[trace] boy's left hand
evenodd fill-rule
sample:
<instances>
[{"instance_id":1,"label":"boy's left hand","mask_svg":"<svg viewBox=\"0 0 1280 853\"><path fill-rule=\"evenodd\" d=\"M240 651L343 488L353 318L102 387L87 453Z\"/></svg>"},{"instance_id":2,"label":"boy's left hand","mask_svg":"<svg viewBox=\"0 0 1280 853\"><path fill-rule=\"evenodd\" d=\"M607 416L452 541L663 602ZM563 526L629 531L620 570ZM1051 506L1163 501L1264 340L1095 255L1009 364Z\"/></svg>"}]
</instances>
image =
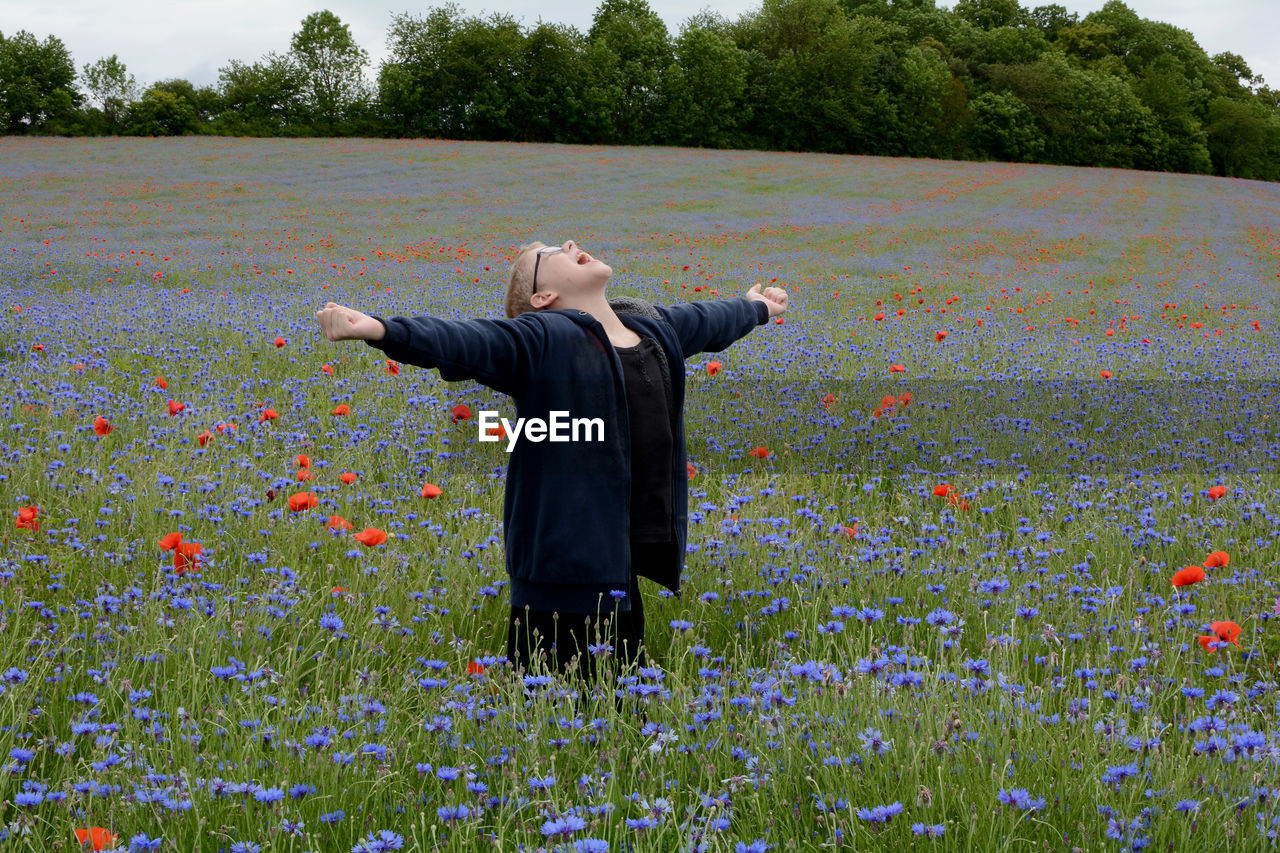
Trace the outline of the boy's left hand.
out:
<instances>
[{"instance_id":1,"label":"boy's left hand","mask_svg":"<svg viewBox=\"0 0 1280 853\"><path fill-rule=\"evenodd\" d=\"M768 308L770 318L778 316L786 311L789 303L787 294L784 289L776 287L765 288L761 293L761 284L757 283L748 290L744 297L751 301L760 301L765 302Z\"/></svg>"}]
</instances>

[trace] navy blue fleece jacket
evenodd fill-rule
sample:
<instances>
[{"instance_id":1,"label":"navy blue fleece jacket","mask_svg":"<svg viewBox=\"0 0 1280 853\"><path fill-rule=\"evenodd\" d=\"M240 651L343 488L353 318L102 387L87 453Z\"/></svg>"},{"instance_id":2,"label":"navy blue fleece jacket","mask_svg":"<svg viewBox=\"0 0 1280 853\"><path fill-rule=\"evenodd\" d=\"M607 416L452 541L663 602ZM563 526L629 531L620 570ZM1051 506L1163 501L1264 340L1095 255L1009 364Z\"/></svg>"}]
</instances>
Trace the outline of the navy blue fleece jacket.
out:
<instances>
[{"instance_id":1,"label":"navy blue fleece jacket","mask_svg":"<svg viewBox=\"0 0 1280 853\"><path fill-rule=\"evenodd\" d=\"M613 609L610 590L627 590L630 578L630 448L629 423L621 361L598 319L584 311L560 309L529 312L515 318L455 320L426 316L381 318L386 336L367 343L395 361L438 370L445 381L474 380L514 398L517 417L550 420L552 411L568 412L567 418L601 418L604 425L604 442L517 441L509 458L503 511L506 559L512 606L586 613ZM672 565L646 567L642 574L678 593L688 527L688 482L683 409L685 386L684 360L699 353L721 351L769 319L767 304L735 296L729 299L661 307L630 298L610 302L623 325L657 341L665 357L664 378L668 387L672 428L673 540Z\"/></svg>"}]
</instances>

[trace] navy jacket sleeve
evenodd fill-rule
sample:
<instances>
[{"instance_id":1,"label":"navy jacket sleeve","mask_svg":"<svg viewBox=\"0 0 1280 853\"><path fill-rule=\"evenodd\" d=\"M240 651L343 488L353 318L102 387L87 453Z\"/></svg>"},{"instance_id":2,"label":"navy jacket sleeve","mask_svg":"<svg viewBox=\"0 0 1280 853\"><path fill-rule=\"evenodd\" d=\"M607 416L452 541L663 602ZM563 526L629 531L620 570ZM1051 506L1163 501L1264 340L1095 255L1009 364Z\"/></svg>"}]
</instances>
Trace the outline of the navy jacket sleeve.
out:
<instances>
[{"instance_id":1,"label":"navy jacket sleeve","mask_svg":"<svg viewBox=\"0 0 1280 853\"><path fill-rule=\"evenodd\" d=\"M519 318L456 320L428 316L383 318L370 314L385 327L385 336L377 341L366 340L367 344L384 352L389 359L421 367L438 369L442 378L449 381L473 379L503 393L511 394L529 374L531 364L545 339L545 331L541 324Z\"/></svg>"},{"instance_id":2,"label":"navy jacket sleeve","mask_svg":"<svg viewBox=\"0 0 1280 853\"><path fill-rule=\"evenodd\" d=\"M769 308L763 301L735 297L728 299L708 302L680 303L667 308L655 306L674 328L682 346L684 359L702 352L717 352L726 348L758 326L768 322Z\"/></svg>"}]
</instances>

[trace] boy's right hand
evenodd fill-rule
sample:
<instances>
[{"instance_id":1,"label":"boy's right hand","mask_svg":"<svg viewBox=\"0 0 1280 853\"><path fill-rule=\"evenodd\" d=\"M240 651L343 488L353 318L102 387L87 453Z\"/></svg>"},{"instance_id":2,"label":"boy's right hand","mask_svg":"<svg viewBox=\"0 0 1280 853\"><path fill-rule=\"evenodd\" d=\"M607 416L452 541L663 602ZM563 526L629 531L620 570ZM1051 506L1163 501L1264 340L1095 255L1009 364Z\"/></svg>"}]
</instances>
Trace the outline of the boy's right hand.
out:
<instances>
[{"instance_id":1,"label":"boy's right hand","mask_svg":"<svg viewBox=\"0 0 1280 853\"><path fill-rule=\"evenodd\" d=\"M374 341L382 339L385 334L385 328L380 321L354 309L331 302L327 302L323 309L318 310L316 314L326 338L331 341L349 340L353 339Z\"/></svg>"}]
</instances>

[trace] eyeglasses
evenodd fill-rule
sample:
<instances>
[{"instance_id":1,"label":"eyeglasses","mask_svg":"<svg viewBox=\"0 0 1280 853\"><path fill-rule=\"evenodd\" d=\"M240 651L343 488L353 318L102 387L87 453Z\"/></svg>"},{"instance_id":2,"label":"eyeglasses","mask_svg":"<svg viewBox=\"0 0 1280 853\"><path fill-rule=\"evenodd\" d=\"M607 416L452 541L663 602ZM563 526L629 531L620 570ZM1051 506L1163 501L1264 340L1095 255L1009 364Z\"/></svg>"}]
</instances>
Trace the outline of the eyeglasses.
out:
<instances>
[{"instance_id":1,"label":"eyeglasses","mask_svg":"<svg viewBox=\"0 0 1280 853\"><path fill-rule=\"evenodd\" d=\"M540 262L542 256L555 254L564 251L564 246L547 246L537 250L535 258L535 268L533 278L533 286L531 295L537 292L537 273Z\"/></svg>"}]
</instances>

